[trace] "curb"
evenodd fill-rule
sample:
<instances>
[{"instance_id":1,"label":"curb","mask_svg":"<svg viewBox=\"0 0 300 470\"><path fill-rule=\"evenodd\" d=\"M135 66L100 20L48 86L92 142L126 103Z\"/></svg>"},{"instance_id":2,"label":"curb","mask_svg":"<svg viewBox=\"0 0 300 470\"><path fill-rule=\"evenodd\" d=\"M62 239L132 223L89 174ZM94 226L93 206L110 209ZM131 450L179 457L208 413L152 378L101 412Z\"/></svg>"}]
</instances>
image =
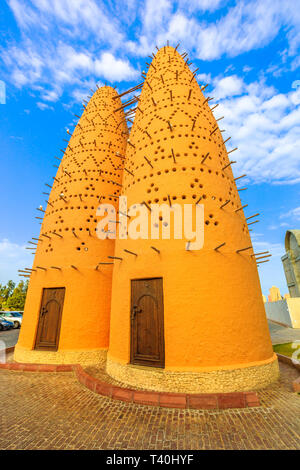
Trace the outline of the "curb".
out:
<instances>
[{"instance_id":1,"label":"curb","mask_svg":"<svg viewBox=\"0 0 300 470\"><path fill-rule=\"evenodd\" d=\"M20 371L43 372L72 372L77 365L75 364L61 364L57 365L45 364L23 363L0 363L0 369ZM5 349L5 353L7 354L14 351L15 347L10 347Z\"/></svg>"},{"instance_id":2,"label":"curb","mask_svg":"<svg viewBox=\"0 0 300 470\"><path fill-rule=\"evenodd\" d=\"M193 394L163 392L147 391L131 389L117 386L101 381L86 373L80 364L65 364L55 365L43 364L21 363L6 363L0 365L0 369L20 371L41 372L74 372L79 382L94 393L116 400L144 405L172 408L191 409L217 409L240 408L256 407L260 406L259 398L256 392L209 393ZM295 364L291 358L277 353L278 360L293 366L300 371L300 364ZM299 393L300 389L300 377L292 383L294 391ZM5 350L6 353L14 351L14 346Z\"/></svg>"},{"instance_id":3,"label":"curb","mask_svg":"<svg viewBox=\"0 0 300 470\"><path fill-rule=\"evenodd\" d=\"M146 391L116 386L99 380L86 373L80 364L67 364L55 365L43 364L21 363L6 363L0 365L0 369L19 371L38 372L74 372L79 382L94 393L116 400L143 405L147 405L159 407L187 409L217 409L240 408L256 407L260 406L260 401L256 392L209 393L193 394ZM7 348L5 353L12 352L15 348Z\"/></svg>"},{"instance_id":4,"label":"curb","mask_svg":"<svg viewBox=\"0 0 300 470\"><path fill-rule=\"evenodd\" d=\"M192 409L215 409L238 408L243 408L261 406L256 392L244 392L197 394L174 393L149 391L138 390L116 386L99 380L91 376L85 372L81 365L76 365L74 371L80 383L95 393L117 400L144 405L148 405L171 408Z\"/></svg>"},{"instance_id":5,"label":"curb","mask_svg":"<svg viewBox=\"0 0 300 470\"><path fill-rule=\"evenodd\" d=\"M276 353L279 361L290 365L294 367L298 370L300 371L300 362L297 363L293 361L290 357L283 355L279 353Z\"/></svg>"},{"instance_id":6,"label":"curb","mask_svg":"<svg viewBox=\"0 0 300 470\"><path fill-rule=\"evenodd\" d=\"M277 325L282 326L286 328L291 328L291 326L285 323L279 322L278 321L267 318L267 320Z\"/></svg>"},{"instance_id":7,"label":"curb","mask_svg":"<svg viewBox=\"0 0 300 470\"><path fill-rule=\"evenodd\" d=\"M294 381L293 382L292 384L294 392L300 392L300 377Z\"/></svg>"},{"instance_id":8,"label":"curb","mask_svg":"<svg viewBox=\"0 0 300 470\"><path fill-rule=\"evenodd\" d=\"M0 364L0 369L20 371L43 372L67 372L74 371L75 365L62 364L62 365L35 364L32 363L7 363L3 364Z\"/></svg>"},{"instance_id":9,"label":"curb","mask_svg":"<svg viewBox=\"0 0 300 470\"><path fill-rule=\"evenodd\" d=\"M276 352L279 361L290 365L291 366L295 367L299 372L300 370L300 363L295 363L290 357L277 353ZM292 384L292 385L294 392L300 392L300 376L299 378L293 381Z\"/></svg>"}]
</instances>

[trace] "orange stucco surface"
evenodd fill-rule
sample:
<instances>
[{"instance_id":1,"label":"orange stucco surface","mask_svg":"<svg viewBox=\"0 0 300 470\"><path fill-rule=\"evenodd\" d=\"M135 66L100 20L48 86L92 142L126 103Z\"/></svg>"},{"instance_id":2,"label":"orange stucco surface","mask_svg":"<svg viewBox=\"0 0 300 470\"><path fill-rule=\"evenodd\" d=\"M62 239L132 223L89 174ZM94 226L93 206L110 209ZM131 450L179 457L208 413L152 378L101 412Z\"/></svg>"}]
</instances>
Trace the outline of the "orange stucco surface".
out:
<instances>
[{"instance_id":1,"label":"orange stucco surface","mask_svg":"<svg viewBox=\"0 0 300 470\"><path fill-rule=\"evenodd\" d=\"M225 367L236 364L245 365L272 360L273 354L261 292L257 268L248 227L239 194L231 167L224 168L230 161L224 140L215 118L209 104L185 61L176 50L170 47L159 49L149 68L139 100L135 118L130 134L130 142L127 146L125 166L132 173L124 172L122 194L128 197L128 206L145 202L149 205L155 203L176 203L181 205L191 203L204 204L204 245L202 249L193 251L186 250L186 240L126 240L117 239L114 255L124 259L115 261L112 294L109 359L125 364L130 361L130 279L162 277L164 299L165 369L182 370L194 370L205 367ZM137 256L126 253L124 249L134 251ZM252 247L237 254L238 249ZM150 246L156 247L161 253L155 252ZM218 251L214 249L226 242ZM220 208L228 200L227 206Z\"/></svg>"},{"instance_id":2,"label":"orange stucco surface","mask_svg":"<svg viewBox=\"0 0 300 470\"><path fill-rule=\"evenodd\" d=\"M48 183L52 186L42 224L36 253L25 308L23 322L18 343L20 347L30 349L34 347L43 288L52 287L66 287L59 343L59 350L99 349L108 347L112 273L113 265L102 265L95 269L97 263L111 261L107 257L114 254L114 240L100 240L96 235L96 228L99 220L96 216L96 210L100 202L117 205L122 173L123 161L115 156L116 152L124 154L126 146L127 128L123 110L115 111L122 106L120 98L112 99L118 94L112 87L101 87L94 93L84 111L70 139L54 179ZM50 191L46 185L45 191ZM36 214L42 217L42 212Z\"/></svg>"},{"instance_id":3,"label":"orange stucco surface","mask_svg":"<svg viewBox=\"0 0 300 470\"><path fill-rule=\"evenodd\" d=\"M261 291L249 230L236 184L230 163L233 154L229 154L220 129L210 105L185 61L175 49L166 46L158 51L149 68L139 99L129 139L122 103L115 90L109 87L98 89L88 103L74 131L55 176L45 213L33 266L18 347L30 350L34 347L43 287L66 287L59 343L59 350L93 350L109 348L108 358L123 365L130 362L130 284L132 279L163 277L165 369L185 371L220 369L266 363L274 360ZM99 239L96 235L96 210L100 202L113 204L117 211L119 195L128 196L128 206L142 204L188 204L204 206L204 246L200 249L186 250L187 239L162 240L161 233L157 239ZM115 256L114 263L95 267L100 262L114 261L107 256ZM150 211L146 209L150 229L152 224ZM159 223L161 229L167 222L163 218ZM174 221L171 217L171 235ZM125 161L117 155L125 155Z\"/></svg>"}]
</instances>

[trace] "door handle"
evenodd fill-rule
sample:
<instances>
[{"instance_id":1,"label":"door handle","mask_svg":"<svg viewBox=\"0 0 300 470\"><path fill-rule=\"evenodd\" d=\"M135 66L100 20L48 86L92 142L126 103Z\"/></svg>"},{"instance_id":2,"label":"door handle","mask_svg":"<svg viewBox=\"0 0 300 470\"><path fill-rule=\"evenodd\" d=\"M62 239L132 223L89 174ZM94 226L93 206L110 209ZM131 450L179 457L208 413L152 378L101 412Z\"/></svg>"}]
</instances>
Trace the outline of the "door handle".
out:
<instances>
[{"instance_id":1,"label":"door handle","mask_svg":"<svg viewBox=\"0 0 300 470\"><path fill-rule=\"evenodd\" d=\"M134 305L132 309L131 319L135 319L134 318L137 313L141 313L142 311L142 309L138 309L138 306L136 305Z\"/></svg>"},{"instance_id":2,"label":"door handle","mask_svg":"<svg viewBox=\"0 0 300 470\"><path fill-rule=\"evenodd\" d=\"M47 309L44 307L43 307L41 312L41 316L43 316L47 313Z\"/></svg>"}]
</instances>

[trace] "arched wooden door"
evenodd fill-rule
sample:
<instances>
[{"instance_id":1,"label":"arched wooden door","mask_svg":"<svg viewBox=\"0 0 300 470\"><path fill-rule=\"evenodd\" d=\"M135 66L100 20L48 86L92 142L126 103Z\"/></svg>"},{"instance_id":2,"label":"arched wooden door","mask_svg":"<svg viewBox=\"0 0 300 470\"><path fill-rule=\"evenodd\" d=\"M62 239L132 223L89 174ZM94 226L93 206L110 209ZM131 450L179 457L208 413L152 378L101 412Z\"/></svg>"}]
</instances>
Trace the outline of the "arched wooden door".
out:
<instances>
[{"instance_id":1,"label":"arched wooden door","mask_svg":"<svg viewBox=\"0 0 300 470\"><path fill-rule=\"evenodd\" d=\"M155 367L164 367L165 362L164 343L164 330L163 291L162 278L154 279L140 279L131 281L131 364L145 365Z\"/></svg>"},{"instance_id":2,"label":"arched wooden door","mask_svg":"<svg viewBox=\"0 0 300 470\"><path fill-rule=\"evenodd\" d=\"M35 349L40 350L56 351L58 348L61 319L65 292L65 288L44 288L39 319L36 338Z\"/></svg>"}]
</instances>

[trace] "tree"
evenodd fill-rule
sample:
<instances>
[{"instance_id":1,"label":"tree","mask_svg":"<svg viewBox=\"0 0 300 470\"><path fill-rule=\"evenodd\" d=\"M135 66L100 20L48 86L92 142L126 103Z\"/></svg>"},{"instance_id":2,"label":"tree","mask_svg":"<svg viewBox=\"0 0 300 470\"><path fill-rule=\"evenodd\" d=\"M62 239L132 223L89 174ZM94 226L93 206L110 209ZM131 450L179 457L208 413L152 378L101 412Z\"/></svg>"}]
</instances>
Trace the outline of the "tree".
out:
<instances>
[{"instance_id":1,"label":"tree","mask_svg":"<svg viewBox=\"0 0 300 470\"><path fill-rule=\"evenodd\" d=\"M0 296L6 301L8 298L12 293L15 287L15 283L11 280L9 280L6 285L0 285Z\"/></svg>"},{"instance_id":2,"label":"tree","mask_svg":"<svg viewBox=\"0 0 300 470\"><path fill-rule=\"evenodd\" d=\"M1 310L6 307L5 306L6 302L13 292L15 287L15 283L11 280L9 280L6 285L4 285L0 284L0 308Z\"/></svg>"},{"instance_id":3,"label":"tree","mask_svg":"<svg viewBox=\"0 0 300 470\"><path fill-rule=\"evenodd\" d=\"M26 282L22 281L13 289L13 291L5 303L5 306L10 310L23 310L24 308L25 302L28 286L28 279Z\"/></svg>"}]
</instances>

